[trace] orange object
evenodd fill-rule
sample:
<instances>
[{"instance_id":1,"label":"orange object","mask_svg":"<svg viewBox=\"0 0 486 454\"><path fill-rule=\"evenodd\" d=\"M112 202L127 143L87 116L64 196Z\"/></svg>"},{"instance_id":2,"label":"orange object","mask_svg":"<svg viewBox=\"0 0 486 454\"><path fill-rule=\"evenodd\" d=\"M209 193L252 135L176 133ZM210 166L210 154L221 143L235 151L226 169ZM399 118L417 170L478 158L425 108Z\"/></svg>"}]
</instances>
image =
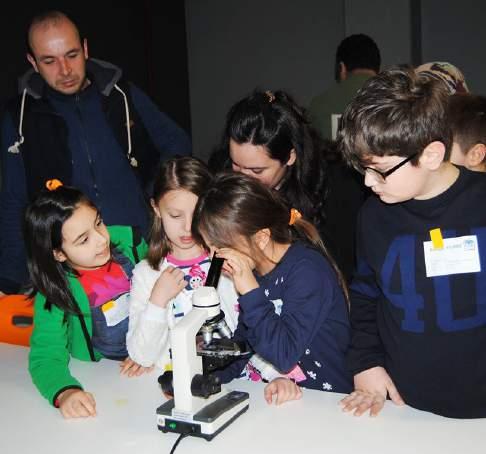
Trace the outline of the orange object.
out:
<instances>
[{"instance_id":1,"label":"orange object","mask_svg":"<svg viewBox=\"0 0 486 454\"><path fill-rule=\"evenodd\" d=\"M32 299L27 299L25 295L10 295L0 298L0 342L26 346L30 346L30 338L33 328L33 316L34 308Z\"/></svg>"},{"instance_id":2,"label":"orange object","mask_svg":"<svg viewBox=\"0 0 486 454\"><path fill-rule=\"evenodd\" d=\"M47 183L45 184L46 188L50 191L53 191L62 186L63 186L63 184L60 180L56 179L51 179L45 182Z\"/></svg>"}]
</instances>

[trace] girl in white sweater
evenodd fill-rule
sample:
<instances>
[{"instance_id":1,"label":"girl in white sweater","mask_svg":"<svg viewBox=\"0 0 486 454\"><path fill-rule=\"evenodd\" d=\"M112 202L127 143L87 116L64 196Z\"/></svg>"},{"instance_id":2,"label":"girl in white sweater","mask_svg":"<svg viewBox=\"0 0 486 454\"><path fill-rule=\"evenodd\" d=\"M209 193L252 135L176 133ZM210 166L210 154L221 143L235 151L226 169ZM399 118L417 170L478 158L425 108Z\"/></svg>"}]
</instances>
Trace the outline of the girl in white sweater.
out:
<instances>
[{"instance_id":1,"label":"girl in white sweater","mask_svg":"<svg viewBox=\"0 0 486 454\"><path fill-rule=\"evenodd\" d=\"M193 239L191 232L192 215L198 198L210 183L211 175L205 165L200 161L194 158L185 157L172 159L163 164L156 178L151 203L154 212L147 258L139 263L133 271L130 300L129 327L127 338L127 347L130 359L144 367L156 366L162 369L171 368L170 353L169 330L175 323L192 309L192 294L194 289L204 284L210 264L210 259L206 250ZM233 332L236 328L237 318L236 308L237 298L232 282L226 277L222 276L219 282L218 291L228 326ZM131 376L142 373L143 369L129 368L127 364L121 371Z\"/></svg>"}]
</instances>

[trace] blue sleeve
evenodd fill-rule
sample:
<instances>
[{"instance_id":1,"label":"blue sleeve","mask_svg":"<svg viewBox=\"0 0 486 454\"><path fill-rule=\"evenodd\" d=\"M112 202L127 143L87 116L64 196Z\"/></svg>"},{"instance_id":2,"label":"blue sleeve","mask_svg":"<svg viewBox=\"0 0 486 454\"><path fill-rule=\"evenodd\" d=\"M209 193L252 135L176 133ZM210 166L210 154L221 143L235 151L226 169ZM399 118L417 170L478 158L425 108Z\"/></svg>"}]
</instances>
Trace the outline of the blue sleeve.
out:
<instances>
[{"instance_id":1,"label":"blue sleeve","mask_svg":"<svg viewBox=\"0 0 486 454\"><path fill-rule=\"evenodd\" d=\"M366 224L361 215L358 219L357 266L350 288L351 345L348 350L347 357L348 369L355 375L370 368L378 366L384 366L384 350L378 330L377 323L377 306L384 297L376 281L375 273L366 261L365 246L366 236L363 230Z\"/></svg>"},{"instance_id":2,"label":"blue sleeve","mask_svg":"<svg viewBox=\"0 0 486 454\"><path fill-rule=\"evenodd\" d=\"M241 359L236 360L224 368L216 371L214 373L221 381L222 384L227 383L234 379L239 377L248 362L250 357L249 356ZM246 341L247 334L246 333L246 327L241 323L239 321L237 327L233 335L232 340L237 341Z\"/></svg>"},{"instance_id":3,"label":"blue sleeve","mask_svg":"<svg viewBox=\"0 0 486 454\"><path fill-rule=\"evenodd\" d=\"M247 339L254 351L272 364L275 368L284 373L292 369L304 354L305 350L325 321L332 307L334 298L333 292L336 288L336 279L330 266L316 268L316 262L303 258L295 263L286 279L280 316L275 312L274 305L266 296L262 287L253 290L240 297L240 321L248 328Z\"/></svg>"},{"instance_id":4,"label":"blue sleeve","mask_svg":"<svg viewBox=\"0 0 486 454\"><path fill-rule=\"evenodd\" d=\"M218 370L213 373L220 379L222 384L228 383L234 379L239 377L248 362L248 358L243 358L235 361L223 369Z\"/></svg>"},{"instance_id":5,"label":"blue sleeve","mask_svg":"<svg viewBox=\"0 0 486 454\"><path fill-rule=\"evenodd\" d=\"M1 144L0 153L2 180L2 188L0 194L0 291L9 294L19 292L20 286L27 280L27 273L25 253L22 234L22 216L27 203L27 196L25 180L25 175L22 157L22 152L15 154L8 152L7 148L17 140L17 134L10 116L5 114L1 126Z\"/></svg>"},{"instance_id":6,"label":"blue sleeve","mask_svg":"<svg viewBox=\"0 0 486 454\"><path fill-rule=\"evenodd\" d=\"M192 148L190 139L186 132L180 127L167 115L159 110L153 102L144 92L134 85L130 83L130 91L133 103L137 112L140 116L147 131L154 144L161 154L163 159L165 154L169 156L173 155L190 156Z\"/></svg>"}]
</instances>

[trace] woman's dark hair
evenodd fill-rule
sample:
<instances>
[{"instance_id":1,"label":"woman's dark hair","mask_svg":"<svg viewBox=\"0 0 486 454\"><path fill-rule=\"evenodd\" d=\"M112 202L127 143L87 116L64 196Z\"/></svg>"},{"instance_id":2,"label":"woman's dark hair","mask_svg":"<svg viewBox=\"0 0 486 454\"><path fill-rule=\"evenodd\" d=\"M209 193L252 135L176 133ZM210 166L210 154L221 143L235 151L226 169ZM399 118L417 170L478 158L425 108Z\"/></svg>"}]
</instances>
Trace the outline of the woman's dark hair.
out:
<instances>
[{"instance_id":1,"label":"woman's dark hair","mask_svg":"<svg viewBox=\"0 0 486 454\"><path fill-rule=\"evenodd\" d=\"M188 191L199 197L207 188L211 180L212 176L206 165L201 161L195 158L189 157L184 157L180 158L174 158L162 163L158 171L155 179L152 199L155 204L158 204L162 197L169 191L181 189ZM171 251L171 247L170 242L166 235L160 218L153 212L149 243L149 248L147 256L147 261L154 270L158 270L162 259Z\"/></svg>"},{"instance_id":2,"label":"woman's dark hair","mask_svg":"<svg viewBox=\"0 0 486 454\"><path fill-rule=\"evenodd\" d=\"M288 244L301 240L318 250L328 259L335 271L345 294L347 295L346 287L340 271L324 245L314 225L303 218L298 219L290 226L290 211L279 193L267 187L257 180L243 174L225 172L215 177L207 190L199 199L194 213L192 226L193 234L197 240L203 243L203 236L216 248L227 247L237 249L238 237L246 238L252 250L253 258L261 256L261 252L252 247L251 238L259 231L263 229L270 229L271 239L277 243Z\"/></svg>"},{"instance_id":3,"label":"woman's dark hair","mask_svg":"<svg viewBox=\"0 0 486 454\"><path fill-rule=\"evenodd\" d=\"M231 168L229 149L230 139L239 144L249 143L258 146L263 146L267 149L269 157L279 161L285 165L291 156L291 150L295 151L296 159L294 164L290 166L278 189L288 206L296 208L320 230L324 224L323 206L325 195L325 161L322 154L323 146L317 134L308 121L302 108L284 91L266 92L256 90L250 95L233 105L227 115L225 128L219 149L214 152L209 161L209 167L214 171Z\"/></svg>"},{"instance_id":4,"label":"woman's dark hair","mask_svg":"<svg viewBox=\"0 0 486 454\"><path fill-rule=\"evenodd\" d=\"M33 287L31 297L40 292L45 296L47 310L53 305L68 313L79 314L79 309L68 286L67 274L75 271L66 263L57 261L54 256L54 251L61 249L63 240L62 233L63 224L70 218L78 207L84 204L97 210L93 203L80 191L71 187L61 186L54 190L41 192L37 198L28 206L25 213L23 226L28 268Z\"/></svg>"}]
</instances>

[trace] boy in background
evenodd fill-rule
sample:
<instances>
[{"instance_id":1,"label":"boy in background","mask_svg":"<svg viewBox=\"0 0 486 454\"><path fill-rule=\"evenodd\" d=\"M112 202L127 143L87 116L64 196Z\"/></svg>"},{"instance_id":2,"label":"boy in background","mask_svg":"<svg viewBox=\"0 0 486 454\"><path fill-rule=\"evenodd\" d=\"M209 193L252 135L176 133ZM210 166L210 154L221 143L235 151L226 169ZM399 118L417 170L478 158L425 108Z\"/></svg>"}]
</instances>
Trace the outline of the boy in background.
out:
<instances>
[{"instance_id":1,"label":"boy in background","mask_svg":"<svg viewBox=\"0 0 486 454\"><path fill-rule=\"evenodd\" d=\"M449 417L464 418L486 417L486 365L484 350L486 342L486 210L481 209L486 195L486 177L449 163L452 136L447 117L447 93L439 82L418 75L408 68L387 70L370 79L346 109L342 118L340 142L346 160L365 175L365 184L377 195L369 198L361 210L358 222L357 268L350 288L352 339L348 355L348 364L354 376L355 391L342 400L343 409L359 416L369 410L372 417L381 410L388 396L395 402Z\"/></svg>"},{"instance_id":2,"label":"boy in background","mask_svg":"<svg viewBox=\"0 0 486 454\"><path fill-rule=\"evenodd\" d=\"M449 119L453 135L453 143L451 153L451 162L458 165L464 166L472 171L486 172L486 98L482 96L467 94L455 94L450 97L448 109Z\"/></svg>"}]
</instances>

